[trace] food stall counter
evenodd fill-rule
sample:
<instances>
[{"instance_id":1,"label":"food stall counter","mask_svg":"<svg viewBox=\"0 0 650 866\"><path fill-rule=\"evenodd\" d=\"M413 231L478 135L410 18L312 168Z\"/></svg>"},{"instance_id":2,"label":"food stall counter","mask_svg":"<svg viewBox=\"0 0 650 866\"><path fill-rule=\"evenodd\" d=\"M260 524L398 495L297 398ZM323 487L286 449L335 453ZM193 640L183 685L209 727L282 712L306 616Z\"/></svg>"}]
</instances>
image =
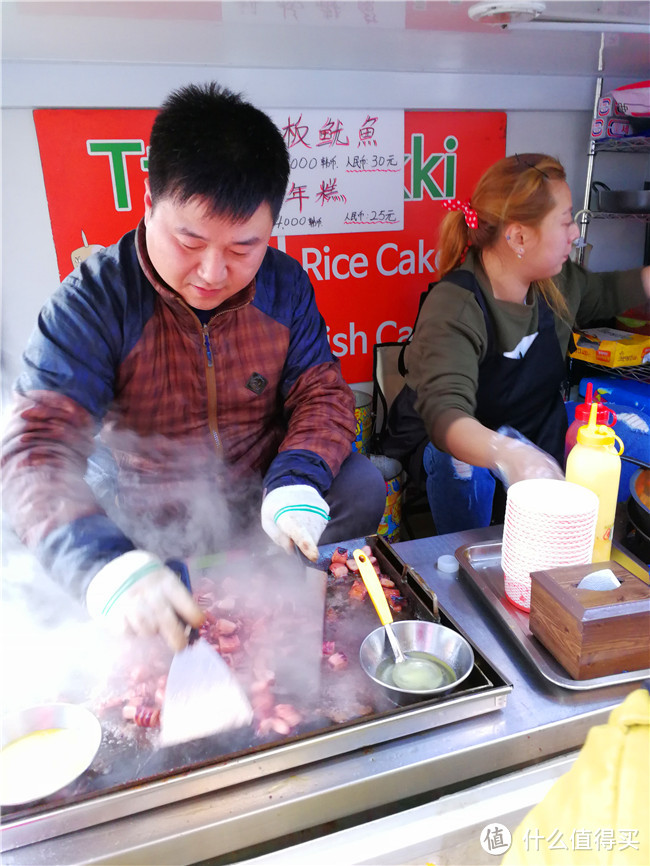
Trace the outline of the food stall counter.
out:
<instances>
[{"instance_id":1,"label":"food stall counter","mask_svg":"<svg viewBox=\"0 0 650 866\"><path fill-rule=\"evenodd\" d=\"M275 771L256 778L250 774L244 780L216 790L193 788L194 795L158 805L151 785L142 784L140 795L151 806L111 820L99 801L94 825L75 829L74 808L61 817L56 837L37 840L36 823L30 840L30 825L3 828L3 863L12 864L181 864L236 862L256 851L280 849L308 827L326 834L338 822L358 816L362 822L379 810L398 809L403 802L460 790L569 754L581 746L590 727L604 722L614 706L639 684L633 681L580 690L561 688L542 676L462 574L437 570L439 556L452 556L465 545L488 543L501 537L499 526L396 543L395 552L434 590L441 607L465 632L482 655L513 685L490 712L432 727L426 725L403 736L334 755L312 751L307 763L283 762L280 754L289 755L296 745L289 742L279 748ZM183 783L177 779L158 780L153 787L158 790ZM192 773L198 778L209 775L209 767Z\"/></svg>"}]
</instances>

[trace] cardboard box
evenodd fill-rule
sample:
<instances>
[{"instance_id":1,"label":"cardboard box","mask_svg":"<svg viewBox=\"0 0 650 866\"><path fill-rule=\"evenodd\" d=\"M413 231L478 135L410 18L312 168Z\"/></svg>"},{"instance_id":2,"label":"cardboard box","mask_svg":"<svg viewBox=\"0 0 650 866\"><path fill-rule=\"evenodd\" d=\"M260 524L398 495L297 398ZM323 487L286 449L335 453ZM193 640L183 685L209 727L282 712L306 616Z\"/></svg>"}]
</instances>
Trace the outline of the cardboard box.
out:
<instances>
[{"instance_id":1,"label":"cardboard box","mask_svg":"<svg viewBox=\"0 0 650 866\"><path fill-rule=\"evenodd\" d=\"M598 328L579 331L573 333L575 349L569 353L570 357L611 368L620 367L639 366L645 364L650 364L650 336L630 333L609 328Z\"/></svg>"},{"instance_id":2,"label":"cardboard box","mask_svg":"<svg viewBox=\"0 0 650 866\"><path fill-rule=\"evenodd\" d=\"M600 97L595 117L605 119L612 117L624 117L626 116L621 108L611 95Z\"/></svg>"},{"instance_id":3,"label":"cardboard box","mask_svg":"<svg viewBox=\"0 0 650 866\"><path fill-rule=\"evenodd\" d=\"M594 118L591 129L591 138L594 140L599 140L611 138L618 139L634 135L634 129L630 121L624 118L613 117L607 118Z\"/></svg>"}]
</instances>

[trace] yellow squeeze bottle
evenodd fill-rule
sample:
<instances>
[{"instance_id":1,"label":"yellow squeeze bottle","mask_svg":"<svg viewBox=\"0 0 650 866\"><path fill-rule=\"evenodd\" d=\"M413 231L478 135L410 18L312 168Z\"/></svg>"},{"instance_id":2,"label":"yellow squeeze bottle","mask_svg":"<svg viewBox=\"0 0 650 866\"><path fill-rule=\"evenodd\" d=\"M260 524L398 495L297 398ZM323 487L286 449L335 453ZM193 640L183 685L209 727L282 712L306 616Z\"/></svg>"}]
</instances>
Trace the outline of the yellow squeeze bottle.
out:
<instances>
[{"instance_id":1,"label":"yellow squeeze bottle","mask_svg":"<svg viewBox=\"0 0 650 866\"><path fill-rule=\"evenodd\" d=\"M591 406L588 424L581 426L577 432L577 442L568 455L566 466L566 480L583 486L598 494L599 504L592 562L602 562L610 559L611 547L621 469L620 455L623 451L623 443L608 426L596 423L598 404L594 402ZM617 451L616 442L620 443L620 451Z\"/></svg>"}]
</instances>

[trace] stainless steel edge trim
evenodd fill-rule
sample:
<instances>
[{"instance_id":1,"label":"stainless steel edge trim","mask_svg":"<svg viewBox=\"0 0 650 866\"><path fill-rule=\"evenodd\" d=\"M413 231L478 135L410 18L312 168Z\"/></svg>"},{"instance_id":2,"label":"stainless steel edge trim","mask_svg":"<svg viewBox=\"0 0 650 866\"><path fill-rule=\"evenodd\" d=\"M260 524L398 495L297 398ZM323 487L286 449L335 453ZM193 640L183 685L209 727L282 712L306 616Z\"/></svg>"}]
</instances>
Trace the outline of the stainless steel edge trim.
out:
<instances>
[{"instance_id":1,"label":"stainless steel edge trim","mask_svg":"<svg viewBox=\"0 0 650 866\"><path fill-rule=\"evenodd\" d=\"M554 783L572 767L579 753L574 752L446 795L414 807L398 810L351 827L320 835L315 838L240 861L248 866L301 866L326 863L367 864L424 863L433 861L443 863L479 863L482 859L480 837L486 825L496 821L506 826L513 834L527 813L540 802Z\"/></svg>"},{"instance_id":2,"label":"stainless steel edge trim","mask_svg":"<svg viewBox=\"0 0 650 866\"><path fill-rule=\"evenodd\" d=\"M126 790L102 795L88 801L59 808L24 820L9 821L2 826L2 850L7 851L17 847L127 817L135 813L166 806L174 802L197 797L250 781L262 775L267 776L374 745L380 740L386 740L386 722L390 722L390 740L403 737L502 708L511 689L509 685L492 687L482 692L454 697L452 692L447 700L404 711L388 720L381 718L363 721L358 724L269 749L265 752L239 758L201 769L180 771L178 775L134 786Z\"/></svg>"},{"instance_id":3,"label":"stainless steel edge trim","mask_svg":"<svg viewBox=\"0 0 650 866\"><path fill-rule=\"evenodd\" d=\"M153 810L6 853L3 858L4 866L37 866L41 864L124 864L130 866L188 864L236 851L243 839L247 847L409 797L519 766L527 765L580 748L591 725L605 722L611 709L607 707L537 728L533 739L528 729L487 743L481 742L455 752L429 757L426 748L426 732L408 739L380 744L373 748L304 767L298 774L289 772L249 783L241 788L210 792L197 799L180 801L161 810Z\"/></svg>"}]
</instances>

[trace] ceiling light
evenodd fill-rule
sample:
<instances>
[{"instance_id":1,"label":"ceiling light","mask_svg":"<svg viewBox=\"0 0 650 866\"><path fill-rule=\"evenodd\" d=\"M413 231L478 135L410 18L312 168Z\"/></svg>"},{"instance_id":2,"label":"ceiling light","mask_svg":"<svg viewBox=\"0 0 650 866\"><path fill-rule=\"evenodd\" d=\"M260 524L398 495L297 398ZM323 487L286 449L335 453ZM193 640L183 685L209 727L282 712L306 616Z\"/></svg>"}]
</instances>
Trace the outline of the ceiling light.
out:
<instances>
[{"instance_id":1,"label":"ceiling light","mask_svg":"<svg viewBox=\"0 0 650 866\"><path fill-rule=\"evenodd\" d=\"M481 2L469 7L468 14L472 20L495 25L505 28L513 22L528 22L534 20L544 12L546 4L537 0L505 0L501 2L494 0L494 2Z\"/></svg>"}]
</instances>

